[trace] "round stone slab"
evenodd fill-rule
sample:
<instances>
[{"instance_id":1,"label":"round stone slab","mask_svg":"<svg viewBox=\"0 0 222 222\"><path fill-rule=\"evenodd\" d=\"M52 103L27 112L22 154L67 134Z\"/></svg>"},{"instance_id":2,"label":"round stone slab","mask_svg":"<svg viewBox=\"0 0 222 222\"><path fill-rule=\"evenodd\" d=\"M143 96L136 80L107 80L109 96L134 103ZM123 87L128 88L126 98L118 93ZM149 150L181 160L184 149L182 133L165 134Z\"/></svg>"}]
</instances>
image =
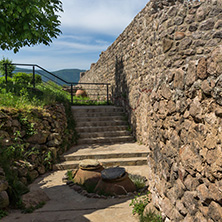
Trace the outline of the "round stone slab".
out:
<instances>
[{"instance_id":1,"label":"round stone slab","mask_svg":"<svg viewBox=\"0 0 222 222\"><path fill-rule=\"evenodd\" d=\"M90 169L88 170L98 169L101 165L98 160L92 159L84 159L86 160L82 160L79 164L79 167L82 169L87 169L85 170Z\"/></svg>"},{"instance_id":2,"label":"round stone slab","mask_svg":"<svg viewBox=\"0 0 222 222\"><path fill-rule=\"evenodd\" d=\"M103 180L113 180L118 179L124 176L125 172L126 174L125 168L119 167L112 167L114 168L109 168L104 170L101 172L101 176Z\"/></svg>"}]
</instances>

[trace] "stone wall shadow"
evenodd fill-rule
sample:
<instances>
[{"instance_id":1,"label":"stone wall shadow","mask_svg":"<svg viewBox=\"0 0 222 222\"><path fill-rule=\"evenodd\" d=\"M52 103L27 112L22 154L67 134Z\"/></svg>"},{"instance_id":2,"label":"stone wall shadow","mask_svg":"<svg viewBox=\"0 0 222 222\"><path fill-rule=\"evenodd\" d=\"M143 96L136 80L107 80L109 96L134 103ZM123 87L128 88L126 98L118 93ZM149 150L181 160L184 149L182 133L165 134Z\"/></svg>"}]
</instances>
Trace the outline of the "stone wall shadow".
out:
<instances>
[{"instance_id":1,"label":"stone wall shadow","mask_svg":"<svg viewBox=\"0 0 222 222\"><path fill-rule=\"evenodd\" d=\"M131 129L132 129L133 135L135 138L136 134L136 118L134 118L133 112L132 108L129 103L129 87L127 82L126 73L124 67L124 65L123 56L116 56L115 67L115 83L113 91L113 95L114 103L116 106L120 106L124 108L124 111L126 115L127 119Z\"/></svg>"}]
</instances>

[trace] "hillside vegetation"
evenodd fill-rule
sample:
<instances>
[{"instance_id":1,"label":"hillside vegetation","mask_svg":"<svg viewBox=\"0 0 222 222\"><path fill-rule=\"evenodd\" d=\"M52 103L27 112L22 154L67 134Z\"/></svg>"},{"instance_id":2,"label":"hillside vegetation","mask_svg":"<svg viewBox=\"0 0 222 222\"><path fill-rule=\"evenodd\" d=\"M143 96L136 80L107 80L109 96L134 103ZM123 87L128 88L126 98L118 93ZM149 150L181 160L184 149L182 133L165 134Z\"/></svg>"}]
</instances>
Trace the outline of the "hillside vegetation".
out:
<instances>
[{"instance_id":1,"label":"hillside vegetation","mask_svg":"<svg viewBox=\"0 0 222 222\"><path fill-rule=\"evenodd\" d=\"M75 69L61 69L63 70L54 71L50 72L57 76L63 79L68 82L73 82L78 83L80 78L80 74L81 72L85 72L85 70ZM40 74L42 77L43 81L48 81L48 79L41 74L48 76L46 77L49 77L53 80L58 82L59 84L64 85L64 82L61 81L56 78L51 76L45 72L41 70L36 70L36 73ZM28 73L32 73L32 69L28 69L16 67L14 72L16 73L19 72Z\"/></svg>"}]
</instances>

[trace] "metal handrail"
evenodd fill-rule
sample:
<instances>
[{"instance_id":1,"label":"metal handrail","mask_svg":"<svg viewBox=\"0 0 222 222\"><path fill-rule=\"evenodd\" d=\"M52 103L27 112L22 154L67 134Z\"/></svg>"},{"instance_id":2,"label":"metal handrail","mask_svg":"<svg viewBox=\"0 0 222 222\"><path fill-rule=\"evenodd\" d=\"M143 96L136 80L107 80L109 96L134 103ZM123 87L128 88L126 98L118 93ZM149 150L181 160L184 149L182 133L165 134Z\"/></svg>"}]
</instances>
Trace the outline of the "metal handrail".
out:
<instances>
[{"instance_id":1,"label":"metal handrail","mask_svg":"<svg viewBox=\"0 0 222 222\"><path fill-rule=\"evenodd\" d=\"M50 72L42 67L36 64L28 64L16 63L12 63L12 65L17 66L25 66L32 67L33 79L32 84L33 82L33 88L35 88L35 77L36 73L45 77L48 79L49 79L57 84L59 83L56 81L38 72L35 68L40 68L38 69L42 70L52 76L61 81L65 84L71 86L71 93L70 91L71 97L71 103L73 104L73 94L74 89L73 86L76 85L80 84L83 85L102 85L106 86L106 92L107 100L107 104L109 104L109 83L88 83L74 82L70 82L65 80L58 76L57 76L51 72ZM5 63L5 75L6 85L8 81L7 80L8 77L7 66L9 64Z\"/></svg>"}]
</instances>

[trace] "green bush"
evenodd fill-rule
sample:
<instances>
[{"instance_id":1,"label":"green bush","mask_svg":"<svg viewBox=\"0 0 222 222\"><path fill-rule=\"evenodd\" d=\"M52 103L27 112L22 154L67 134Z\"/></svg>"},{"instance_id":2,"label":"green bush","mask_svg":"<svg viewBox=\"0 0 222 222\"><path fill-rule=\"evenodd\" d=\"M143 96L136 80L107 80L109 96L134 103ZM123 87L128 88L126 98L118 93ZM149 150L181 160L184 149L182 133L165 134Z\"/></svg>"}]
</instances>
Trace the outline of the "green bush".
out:
<instances>
[{"instance_id":1,"label":"green bush","mask_svg":"<svg viewBox=\"0 0 222 222\"><path fill-rule=\"evenodd\" d=\"M34 84L33 83L33 75L32 73L26 74L28 73L19 72L14 74L12 79L15 84L23 84L27 86L28 85ZM37 84L42 83L42 79L41 76L36 74L35 77L35 83Z\"/></svg>"},{"instance_id":2,"label":"green bush","mask_svg":"<svg viewBox=\"0 0 222 222\"><path fill-rule=\"evenodd\" d=\"M7 71L8 77L12 77L13 75L13 71L15 70L15 66L13 64L12 66L12 61L7 58L2 57L4 58L0 61L0 74L4 76L5 76L5 64L7 64Z\"/></svg>"}]
</instances>

